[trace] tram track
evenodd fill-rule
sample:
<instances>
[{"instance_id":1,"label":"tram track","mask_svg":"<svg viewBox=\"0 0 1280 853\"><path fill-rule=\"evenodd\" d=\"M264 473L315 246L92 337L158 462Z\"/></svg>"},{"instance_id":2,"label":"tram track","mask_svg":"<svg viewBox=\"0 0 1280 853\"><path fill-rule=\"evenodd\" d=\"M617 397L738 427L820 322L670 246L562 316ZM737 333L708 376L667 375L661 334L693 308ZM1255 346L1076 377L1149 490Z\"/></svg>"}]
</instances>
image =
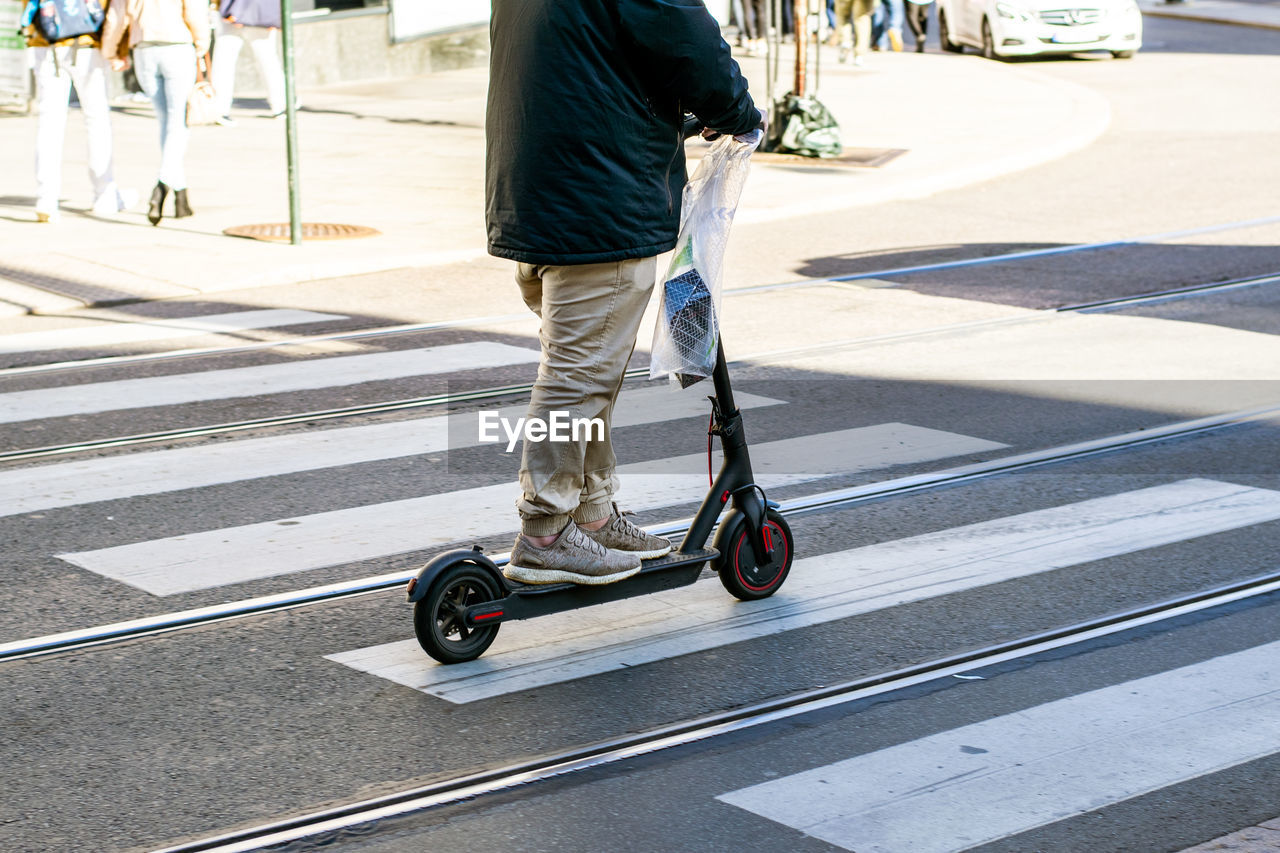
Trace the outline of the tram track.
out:
<instances>
[{"instance_id":1,"label":"tram track","mask_svg":"<svg viewBox=\"0 0 1280 853\"><path fill-rule=\"evenodd\" d=\"M967 483L1134 448L1162 441L1187 438L1280 415L1280 403L1246 410L1176 422L1101 438L1001 457L986 461L809 495L781 502L780 511L787 516L796 516ZM159 615L9 642L0 644L0 663L80 651L117 643L148 638L205 625L359 597L402 587L418 572L414 569ZM689 528L691 517L645 528L658 536L680 536ZM492 555L499 568L507 563L508 554Z\"/></svg>"},{"instance_id":2,"label":"tram track","mask_svg":"<svg viewBox=\"0 0 1280 853\"><path fill-rule=\"evenodd\" d=\"M395 571L393 584L320 606L208 619L0 664L10 684L12 797L0 816L7 848L215 850L507 846L824 846L803 832L714 796L1036 706L1270 640L1280 572L1225 591L1217 586L1274 570L1275 519L1247 525L1233 515L1240 504L1276 505L1267 452L1280 412L1257 410L1268 420L1188 426L1188 418L1271 402L1267 309L1280 293L1271 283L1135 309L1077 302L1280 269L1269 244L1279 225L1162 245L1019 253L947 272L885 275L886 267L1254 216L1267 171L1247 168L1261 146L1234 101L1201 86L1181 100L1226 121L1172 124L1144 86L1162 75L1144 66L1035 69L1058 87L1096 88L1117 121L1088 151L1015 176L897 206L860 231L875 242L850 245L851 223L820 215L746 232L766 273L733 284L776 283L725 303L759 338L730 333L731 354L774 348L777 365L744 370L745 389L784 403L747 412L748 428L773 441L892 422L1008 447L889 465L867 450L866 470L777 491L788 497L944 469L1182 420L1187 431L1017 469L933 483L898 480L903 491L789 512L807 554L836 575L879 555L965 540L975 547L945 562L965 583L934 590L909 557L886 576L923 593L893 599L851 574L856 614L627 668L461 703L341 662L362 654L378 668L405 654L403 673L428 673L433 662L416 654L402 580L436 548L428 538L461 535L462 491L502 479L483 449L394 457L367 441L369 461L277 472L215 463L259 444L340 433L399 421L410 438L450 400L400 400L447 390L420 378L152 408L113 412L17 425L0 451L279 414L289 420L172 440L103 445L1 464L34 498L81 464L104 484L67 479L67 505L11 515L11 626L0 641L206 605ZM11 390L175 374L289 362L324 378L326 358L486 339L534 347L531 318L467 331L469 316L432 331L390 325L503 312L497 300L460 297L419 312L395 307L424 299L369 282L309 284L321 311L340 288L349 319L148 344L26 353L0 365L220 344L238 348L50 368L12 376ZM303 565L255 546L240 528L272 525L317 543L339 513L428 495L444 506L397 546L369 527L370 552L416 548L273 577L159 597L66 557L113 549L136 567L170 565L140 546L174 540L174 556L201 554L217 534L265 568ZM1236 820L1265 797L1270 762L1096 809L1004 847L1061 841L1173 849L1255 821ZM1178 21L1163 59L1188 57L1214 81L1266 72L1259 39L1208 37ZM681 612L641 598L630 635L581 612L584 648L653 646ZM690 418L619 431L647 459L700 448L703 429ZM448 377L451 389L492 391L461 411L515 403L528 366ZM1129 493L1188 481L1202 480L1222 524L1182 524L1197 490L1163 503ZM506 662L517 639L569 638L577 620L507 626L492 663ZM234 310L257 290L138 308L149 315ZM1041 530L1079 557L1065 566L1015 549ZM784 445L777 471L799 481L853 457L848 450L790 466ZM738 612L713 577L675 605ZM173 477L153 484L111 472L133 456L140 470L173 461ZM1150 605L1171 621L1105 625L1107 612ZM828 609L821 575L796 572L798 601ZM344 330L353 345L289 349L291 337ZM965 563L989 543L1011 570L988 578ZM791 361L821 336L865 348ZM1115 528L1074 527L1100 497ZM12 330L89 325L90 320L12 321ZM688 505L647 511L644 521L678 524ZM959 321L1052 310L1009 326ZM1059 646L1030 644L1047 629L1076 631ZM986 811L966 808L967 826L991 826ZM198 481L191 459L207 457L212 474ZM356 403L406 406L362 416ZM1162 544L1137 539L1150 518ZM177 566L171 577L221 579ZM786 282L816 273L841 284ZM657 383L627 380L643 399ZM1007 546L995 533L1029 532ZM939 326L913 342L910 327ZM485 534L493 553L512 546ZM305 417L334 406L332 421ZM1094 542L1117 543L1100 559Z\"/></svg>"},{"instance_id":3,"label":"tram track","mask_svg":"<svg viewBox=\"0 0 1280 853\"><path fill-rule=\"evenodd\" d=\"M0 463L24 461L117 448L227 434L244 431L429 408L451 407L467 403L530 394L533 383L517 383L462 392L441 394L215 424L158 431L0 452ZM1280 271L1262 275L1170 289L1037 311L1028 314L933 327L879 336L864 336L738 356L730 361L730 365L767 364L778 359L840 351L996 327L1035 323L1063 313L1092 313L1161 302L1230 290L1261 286L1280 282ZM647 379L648 367L629 369L624 375L625 380Z\"/></svg>"},{"instance_id":4,"label":"tram track","mask_svg":"<svg viewBox=\"0 0 1280 853\"><path fill-rule=\"evenodd\" d=\"M358 826L363 837L379 822L452 805L623 762L884 695L907 688L1073 647L1280 592L1280 570L968 651L889 671L550 754L539 758L481 772L470 773L389 794L158 849L154 853L235 853L306 840L313 846L338 843Z\"/></svg>"},{"instance_id":5,"label":"tram track","mask_svg":"<svg viewBox=\"0 0 1280 853\"><path fill-rule=\"evenodd\" d=\"M0 378L145 363L153 363L199 357L248 353L281 348L345 342L409 334L518 322L530 318L528 312L467 318L327 333L232 345L136 354L0 368ZM1266 217L1114 240L1072 244L925 264L890 267L850 274L724 289L724 296L736 296L837 283L980 266L1076 253L1162 243L1188 237L1280 223L1280 217ZM1046 311L1077 310L1081 306L1069 306ZM1208 285L1185 288L1192 291Z\"/></svg>"}]
</instances>

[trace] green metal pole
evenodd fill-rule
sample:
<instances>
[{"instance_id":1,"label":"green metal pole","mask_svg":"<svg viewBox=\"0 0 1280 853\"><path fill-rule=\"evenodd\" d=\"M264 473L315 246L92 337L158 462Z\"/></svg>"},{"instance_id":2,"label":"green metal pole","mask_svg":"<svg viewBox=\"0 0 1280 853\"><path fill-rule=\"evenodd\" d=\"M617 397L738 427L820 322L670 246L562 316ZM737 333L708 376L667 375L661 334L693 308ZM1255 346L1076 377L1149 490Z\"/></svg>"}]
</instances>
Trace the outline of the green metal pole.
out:
<instances>
[{"instance_id":1,"label":"green metal pole","mask_svg":"<svg viewBox=\"0 0 1280 853\"><path fill-rule=\"evenodd\" d=\"M290 212L290 241L293 246L301 245L302 237L299 186L298 142L297 137L292 8L292 0L281 0L283 67L285 79L286 107L287 158Z\"/></svg>"}]
</instances>

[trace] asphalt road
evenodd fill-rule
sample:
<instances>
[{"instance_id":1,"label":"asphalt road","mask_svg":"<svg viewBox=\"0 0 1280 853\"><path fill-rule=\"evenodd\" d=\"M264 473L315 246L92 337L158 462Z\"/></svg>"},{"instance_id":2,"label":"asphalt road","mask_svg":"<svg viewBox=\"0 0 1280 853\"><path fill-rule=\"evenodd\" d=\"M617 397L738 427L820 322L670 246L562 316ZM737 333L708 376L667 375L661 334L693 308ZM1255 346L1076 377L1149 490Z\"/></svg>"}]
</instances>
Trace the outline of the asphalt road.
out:
<instances>
[{"instance_id":1,"label":"asphalt road","mask_svg":"<svg viewBox=\"0 0 1280 853\"><path fill-rule=\"evenodd\" d=\"M412 647L411 608L392 591L65 655L2 664L5 794L0 800L0 848L14 851L147 849L884 671L1272 571L1280 533L1276 417L1175 441L794 518L798 566L778 599L801 614L790 624L759 617L756 633L732 633L736 611L712 577L668 596L503 627L492 650L459 683ZM758 460L778 454L771 497L795 497L1280 402L1274 283L1082 315L1041 309L1280 272L1280 226L1263 224L1057 256L726 296L725 343L731 357L777 352L735 370L736 391L760 398L743 413ZM513 478L513 456L458 440L393 452L385 433L355 433L344 458L272 449L250 458L250 442L408 424L442 412L424 410L0 463L5 586L0 591L0 642L403 569L455 540L506 550L515 518L493 494ZM928 199L736 229L728 274L731 288L786 282L1247 222L1273 213L1275 116L1259 106L1256 81L1277 77L1275 38L1266 31L1148 19L1146 50L1133 61L1074 59L1009 64L1093 88L1111 101L1112 127L1091 147L1044 166ZM353 851L485 846L517 850L682 849L837 849L780 821L715 798L762 783L1275 643L1274 601L1263 601L959 682L927 688L399 822L339 842ZM337 381L343 360L385 355L388 365L420 348L502 344L507 354L537 347L534 323L520 318L356 342L3 376L3 393L25 394L3 432L6 451L528 381L529 361ZM453 318L517 315L522 310L503 262L485 261L80 313L84 326L272 308L316 310L341 317L280 328L123 347L79 343L14 357L18 365L440 320L443 292ZM1264 753L1119 799L1099 788L1093 805L982 845L993 850L1174 850L1275 816L1276 743ZM668 414L661 403L615 433L626 465L702 454L705 414ZM297 368L312 374L309 387L264 391L267 373L228 374L238 390L164 404L148 402L158 381L211 389L218 371ZM701 497L696 479L653 500L636 518L654 524L687 515ZM100 383L137 381L74 414L29 417L47 399L78 399ZM10 336L82 321L32 317L5 322ZM346 525L357 548L325 558L326 536ZM188 452L223 448L197 478ZM818 451L805 457L784 441L802 437ZM145 477L115 460L151 464ZM261 458L262 473L236 468ZM623 397L653 390L637 381Z\"/></svg>"},{"instance_id":2,"label":"asphalt road","mask_svg":"<svg viewBox=\"0 0 1280 853\"><path fill-rule=\"evenodd\" d=\"M846 849L726 802L724 795L752 785L783 782L839 758L850 762L930 737L945 740L961 726L980 737L982 721L1022 714L1086 691L1096 691L1276 641L1276 601L1247 610L1223 610L1212 619L1189 622L1174 632L1135 632L1063 655L972 671L963 681L953 678L820 712L615 767L605 767L491 797L481 805L448 807L422 816L390 821L369 839L357 833L336 836L342 848L370 853L469 846L479 839L504 849L527 851L588 851L617 848L617 838L627 838L626 849L692 849L712 851L829 851ZM1276 807L1278 763L1274 755L974 848L989 852L1177 850L1199 840L1216 825L1224 834L1234 827L1267 820ZM964 837L983 837L981 816L950 822L926 812L922 802L917 822ZM948 752L991 753L956 736L947 743ZM849 803L850 811L859 812L869 804ZM904 846L856 849L924 849Z\"/></svg>"}]
</instances>

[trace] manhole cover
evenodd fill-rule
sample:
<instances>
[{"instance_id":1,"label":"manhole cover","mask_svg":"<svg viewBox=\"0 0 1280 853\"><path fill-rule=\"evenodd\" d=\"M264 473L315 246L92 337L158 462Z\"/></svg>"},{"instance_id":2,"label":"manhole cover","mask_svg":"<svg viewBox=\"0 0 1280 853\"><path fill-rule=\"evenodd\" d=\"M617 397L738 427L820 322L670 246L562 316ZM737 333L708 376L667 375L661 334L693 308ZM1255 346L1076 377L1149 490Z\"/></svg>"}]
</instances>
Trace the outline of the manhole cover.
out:
<instances>
[{"instance_id":1,"label":"manhole cover","mask_svg":"<svg viewBox=\"0 0 1280 853\"><path fill-rule=\"evenodd\" d=\"M369 227L345 224L325 223L301 223L302 240L335 240L360 238L380 235L378 231ZM223 233L229 236L242 237L268 241L288 242L291 238L289 222L235 226L224 229Z\"/></svg>"}]
</instances>

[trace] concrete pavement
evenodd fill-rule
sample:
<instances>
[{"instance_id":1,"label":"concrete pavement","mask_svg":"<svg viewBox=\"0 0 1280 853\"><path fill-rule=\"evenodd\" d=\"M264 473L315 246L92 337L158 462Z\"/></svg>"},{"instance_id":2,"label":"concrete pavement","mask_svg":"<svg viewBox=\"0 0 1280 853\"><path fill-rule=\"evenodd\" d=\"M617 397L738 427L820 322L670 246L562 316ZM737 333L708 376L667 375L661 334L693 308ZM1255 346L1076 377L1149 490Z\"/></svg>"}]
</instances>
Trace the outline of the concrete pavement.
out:
<instances>
[{"instance_id":1,"label":"concrete pavement","mask_svg":"<svg viewBox=\"0 0 1280 853\"><path fill-rule=\"evenodd\" d=\"M144 197L136 207L111 221L90 216L83 125L73 114L64 151L64 214L57 225L37 224L32 210L35 116L0 113L0 147L6 163L0 177L0 316L153 299L467 261L485 255L483 215L484 108L487 69L471 68L419 77L303 90L299 119L301 196L304 222L360 225L378 230L379 236L339 241L309 241L298 247L224 236L223 229L238 225L288 222L284 122L266 118L264 109L236 109L237 127L194 127L187 162L193 217L149 225L144 206L157 166L156 124L148 105L118 100L113 116L118 180ZM1110 123L1108 102L1095 93L1022 66L942 53L873 53L865 69L836 64L834 49L824 48L818 96L839 120L846 148L905 150L903 154L875 168L838 167L818 162L758 161L743 197L739 221L760 222L929 195L1047 162L1090 144ZM1263 16L1277 9L1276 0L1197 0L1193 10L1211 2L1246 7ZM765 66L762 58L741 56L744 70L763 101ZM787 89L789 60L784 54L779 92ZM702 142L689 143L692 160Z\"/></svg>"},{"instance_id":2,"label":"concrete pavement","mask_svg":"<svg viewBox=\"0 0 1280 853\"><path fill-rule=\"evenodd\" d=\"M156 125L148 105L118 101L113 117L117 176L123 186L136 188L145 200L112 222L89 216L83 125L72 115L64 155L64 210L59 224L37 224L32 212L35 116L0 117L0 147L7 161L0 184L0 313L51 312L91 304L174 297L223 290L464 261L485 255L483 212L484 106L488 70L476 67L415 78L305 90L299 120L303 221L368 226L381 236L291 246L223 236L228 226L289 221L284 122L261 117L265 110L236 110L237 127L194 127L187 162L193 217L152 226L145 219L145 202L157 165ZM1053 159L1091 142L1108 125L1108 106L1095 94L1022 68L949 54L874 54L865 70L838 65L827 47L818 95L840 121L846 147L906 149L907 153L878 168L839 168L813 164L757 163L739 213L746 222L927 195ZM743 56L742 63L756 93L763 94L764 60Z\"/></svg>"}]
</instances>

